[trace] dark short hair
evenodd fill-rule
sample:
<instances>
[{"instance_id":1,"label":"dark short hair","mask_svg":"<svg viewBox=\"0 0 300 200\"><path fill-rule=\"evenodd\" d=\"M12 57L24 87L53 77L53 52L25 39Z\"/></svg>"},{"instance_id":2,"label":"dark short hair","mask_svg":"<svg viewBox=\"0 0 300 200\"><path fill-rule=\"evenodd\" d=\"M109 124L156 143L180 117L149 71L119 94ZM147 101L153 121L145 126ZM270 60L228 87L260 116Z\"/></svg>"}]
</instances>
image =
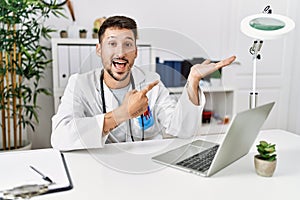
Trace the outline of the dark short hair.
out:
<instances>
[{"instance_id":1,"label":"dark short hair","mask_svg":"<svg viewBox=\"0 0 300 200\"><path fill-rule=\"evenodd\" d=\"M137 39L137 25L135 21L135 20L125 16L114 16L107 18L100 27L98 33L99 44L101 42L103 38L102 38L106 30L106 29L111 28L127 29L132 30L134 34L135 40Z\"/></svg>"}]
</instances>

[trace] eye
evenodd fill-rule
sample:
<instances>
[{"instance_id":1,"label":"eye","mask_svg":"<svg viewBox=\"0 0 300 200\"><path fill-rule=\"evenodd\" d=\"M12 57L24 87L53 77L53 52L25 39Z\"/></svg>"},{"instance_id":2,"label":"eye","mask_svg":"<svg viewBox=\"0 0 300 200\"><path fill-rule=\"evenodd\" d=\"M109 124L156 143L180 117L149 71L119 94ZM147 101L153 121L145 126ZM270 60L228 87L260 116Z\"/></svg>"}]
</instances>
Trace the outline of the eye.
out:
<instances>
[{"instance_id":1,"label":"eye","mask_svg":"<svg viewBox=\"0 0 300 200\"><path fill-rule=\"evenodd\" d=\"M131 42L125 42L125 47L129 48L134 46L135 45Z\"/></svg>"},{"instance_id":2,"label":"eye","mask_svg":"<svg viewBox=\"0 0 300 200\"><path fill-rule=\"evenodd\" d=\"M116 47L117 45L117 43L113 41L109 42L108 45L112 47Z\"/></svg>"}]
</instances>

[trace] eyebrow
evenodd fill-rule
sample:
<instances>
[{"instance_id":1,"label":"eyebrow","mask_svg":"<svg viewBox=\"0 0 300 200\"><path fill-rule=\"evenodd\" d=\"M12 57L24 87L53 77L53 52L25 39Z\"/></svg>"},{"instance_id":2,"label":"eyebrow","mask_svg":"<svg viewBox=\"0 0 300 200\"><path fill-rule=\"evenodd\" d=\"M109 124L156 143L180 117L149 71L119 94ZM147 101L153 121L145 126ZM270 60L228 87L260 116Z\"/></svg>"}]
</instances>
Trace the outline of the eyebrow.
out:
<instances>
[{"instance_id":1,"label":"eyebrow","mask_svg":"<svg viewBox=\"0 0 300 200\"><path fill-rule=\"evenodd\" d=\"M116 39L118 37L114 36L110 36L106 39ZM129 37L125 37L125 39L128 39L134 41L134 39L133 38L128 36Z\"/></svg>"}]
</instances>

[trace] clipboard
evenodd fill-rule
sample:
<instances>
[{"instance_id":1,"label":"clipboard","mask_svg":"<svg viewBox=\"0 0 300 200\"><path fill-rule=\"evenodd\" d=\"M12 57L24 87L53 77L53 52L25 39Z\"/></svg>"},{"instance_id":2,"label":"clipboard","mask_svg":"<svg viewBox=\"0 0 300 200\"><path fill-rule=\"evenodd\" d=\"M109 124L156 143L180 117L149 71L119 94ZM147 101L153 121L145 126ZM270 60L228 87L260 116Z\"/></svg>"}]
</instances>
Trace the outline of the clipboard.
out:
<instances>
[{"instance_id":1,"label":"clipboard","mask_svg":"<svg viewBox=\"0 0 300 200\"><path fill-rule=\"evenodd\" d=\"M57 150L49 148L49 149L28 150L24 151L12 151L0 153L0 191L5 190L24 185L33 184L47 184L47 181L44 180L40 174L33 170L30 166L33 166L45 175L49 177L55 183L48 186L48 191L42 194L46 194L70 190L74 187L73 186L72 181L63 153Z\"/></svg>"}]
</instances>

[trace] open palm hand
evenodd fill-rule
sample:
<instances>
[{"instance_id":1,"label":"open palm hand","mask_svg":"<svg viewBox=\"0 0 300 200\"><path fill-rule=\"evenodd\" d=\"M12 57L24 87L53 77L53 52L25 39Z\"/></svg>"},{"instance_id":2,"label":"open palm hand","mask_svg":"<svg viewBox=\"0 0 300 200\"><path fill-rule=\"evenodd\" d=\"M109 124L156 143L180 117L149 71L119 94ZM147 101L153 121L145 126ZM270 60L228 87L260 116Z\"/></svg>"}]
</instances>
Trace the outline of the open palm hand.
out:
<instances>
[{"instance_id":1,"label":"open palm hand","mask_svg":"<svg viewBox=\"0 0 300 200\"><path fill-rule=\"evenodd\" d=\"M192 66L190 73L191 78L194 80L200 81L201 79L210 74L223 67L230 65L236 58L236 56L232 56L230 57L225 59L219 62L215 63L211 63L211 61L210 60L206 60L202 63L200 64L196 64Z\"/></svg>"}]
</instances>

